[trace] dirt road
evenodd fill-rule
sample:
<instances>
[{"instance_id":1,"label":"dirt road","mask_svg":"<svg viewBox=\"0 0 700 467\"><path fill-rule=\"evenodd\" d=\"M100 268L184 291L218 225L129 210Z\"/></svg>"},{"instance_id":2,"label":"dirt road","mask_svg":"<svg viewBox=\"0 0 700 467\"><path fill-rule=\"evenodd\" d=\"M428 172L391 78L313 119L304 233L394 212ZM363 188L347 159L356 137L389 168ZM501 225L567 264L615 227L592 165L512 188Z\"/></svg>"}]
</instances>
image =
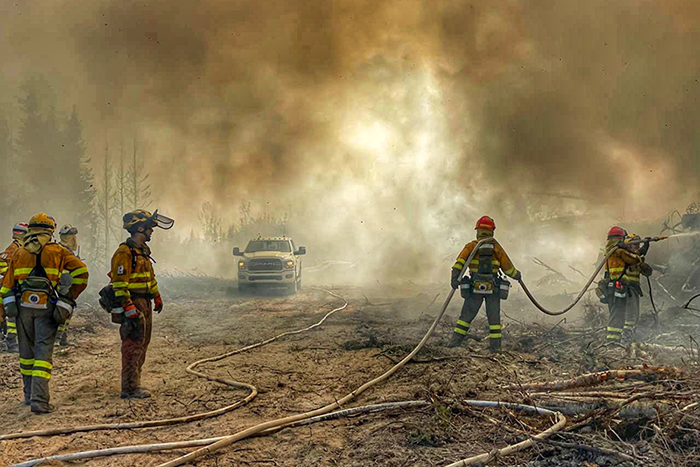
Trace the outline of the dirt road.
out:
<instances>
[{"instance_id":1,"label":"dirt road","mask_svg":"<svg viewBox=\"0 0 700 467\"><path fill-rule=\"evenodd\" d=\"M381 413L288 429L268 437L246 440L197 463L202 466L265 465L307 466L326 465L441 465L517 442L550 426L552 420L503 411L474 409L459 403L465 399L517 400L501 389L507 384L568 378L585 372L641 362L625 360L623 351L605 356L584 354L581 349L596 337L567 330L564 326L519 324L524 315L506 307L505 351L495 357L487 353L488 341L470 341L469 348L446 349L457 312L457 301L423 352L393 378L362 395L353 406L382 402L420 399L434 402L432 407ZM322 291L307 289L295 296L271 294L247 297L221 296L172 299L155 319L155 331L142 382L154 395L148 400L126 401L119 399L119 332L96 310L81 306L71 328L74 347L56 348L51 399L59 408L53 415L35 416L20 401L20 382L15 355L0 354L0 434L65 426L168 418L212 410L243 398L247 392L200 379L184 372L189 363L315 323L342 302ZM417 343L431 323L445 295L435 299L439 291L427 289L408 298L384 292L344 287L333 290L347 299L349 306L331 317L322 327L199 368L202 372L255 385L260 393L251 403L217 418L176 426L138 430L106 431L0 442L0 465L8 465L40 456L118 446L222 436L266 420L311 410L334 401L389 368ZM531 461L535 465L581 465L584 460L594 462L600 455L541 445L534 450L498 462L505 466ZM88 461L91 466L152 466L181 455L182 451L121 456ZM474 326L476 337L487 335L485 320L480 316ZM661 357L652 362L647 354L645 363L684 363ZM642 442L643 436L626 442Z\"/></svg>"}]
</instances>

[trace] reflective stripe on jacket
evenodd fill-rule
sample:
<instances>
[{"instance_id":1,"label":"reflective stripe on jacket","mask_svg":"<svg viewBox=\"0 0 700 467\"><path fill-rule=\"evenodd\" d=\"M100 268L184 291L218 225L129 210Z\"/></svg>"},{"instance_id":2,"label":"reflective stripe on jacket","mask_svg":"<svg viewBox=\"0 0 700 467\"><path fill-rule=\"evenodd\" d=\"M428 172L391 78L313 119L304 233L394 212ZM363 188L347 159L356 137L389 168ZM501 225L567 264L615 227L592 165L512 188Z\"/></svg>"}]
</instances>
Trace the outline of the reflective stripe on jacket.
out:
<instances>
[{"instance_id":1,"label":"reflective stripe on jacket","mask_svg":"<svg viewBox=\"0 0 700 467\"><path fill-rule=\"evenodd\" d=\"M20 247L20 244L15 240L4 250L4 252L0 256L0 277L4 276L7 271L8 267L11 260L14 255Z\"/></svg>"},{"instance_id":2,"label":"reflective stripe on jacket","mask_svg":"<svg viewBox=\"0 0 700 467\"><path fill-rule=\"evenodd\" d=\"M89 273L85 264L61 245L52 242L45 245L41 252L41 265L54 288L57 284L62 271L68 271L73 277L73 283L68 292L69 297L75 300L87 286ZM38 256L31 253L22 247L18 249L12 258L6 274L3 279L0 294L4 297L10 295L15 287L22 284L36 266Z\"/></svg>"},{"instance_id":3,"label":"reflective stripe on jacket","mask_svg":"<svg viewBox=\"0 0 700 467\"><path fill-rule=\"evenodd\" d=\"M605 269L609 274L610 279L614 281L620 279L630 265L636 265L642 262L641 257L628 251L623 248L618 248L606 262Z\"/></svg>"},{"instance_id":4,"label":"reflective stripe on jacket","mask_svg":"<svg viewBox=\"0 0 700 467\"><path fill-rule=\"evenodd\" d=\"M122 305L128 304L131 299L131 294L145 295L149 295L155 298L160 295L152 263L149 257L150 251L139 247L134 244L129 245L126 242L121 244L115 252L112 258L110 276L115 295ZM137 253L136 258L132 258L132 249Z\"/></svg>"},{"instance_id":5,"label":"reflective stripe on jacket","mask_svg":"<svg viewBox=\"0 0 700 467\"><path fill-rule=\"evenodd\" d=\"M494 242L494 252L492 262L492 270L493 274L497 274L500 268L508 277L515 277L518 271L514 266L512 262L504 250L499 243ZM475 240L467 244L460 253L452 269L462 270L469 256L479 242ZM477 252L474 256L469 267L469 269L472 274L477 273L479 268L479 253Z\"/></svg>"}]
</instances>

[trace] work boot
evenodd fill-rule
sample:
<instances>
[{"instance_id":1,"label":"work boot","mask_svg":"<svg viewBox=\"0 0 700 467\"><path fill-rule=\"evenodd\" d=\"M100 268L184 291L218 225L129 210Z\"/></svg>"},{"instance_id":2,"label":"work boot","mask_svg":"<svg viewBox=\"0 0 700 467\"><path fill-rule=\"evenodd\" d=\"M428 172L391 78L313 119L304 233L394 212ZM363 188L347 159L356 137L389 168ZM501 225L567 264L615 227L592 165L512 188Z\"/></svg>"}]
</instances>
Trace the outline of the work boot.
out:
<instances>
[{"instance_id":1,"label":"work boot","mask_svg":"<svg viewBox=\"0 0 700 467\"><path fill-rule=\"evenodd\" d=\"M15 354L19 353L18 338L17 340L16 334L8 334L8 335L5 340L6 347L6 351L10 353L15 353Z\"/></svg>"},{"instance_id":2,"label":"work boot","mask_svg":"<svg viewBox=\"0 0 700 467\"><path fill-rule=\"evenodd\" d=\"M31 403L31 412L38 415L46 414L54 412L56 408L53 404L35 403Z\"/></svg>"},{"instance_id":3,"label":"work boot","mask_svg":"<svg viewBox=\"0 0 700 467\"><path fill-rule=\"evenodd\" d=\"M450 341L448 342L447 347L452 348L460 346L463 342L465 338L465 336L461 334L457 333L453 333L453 334Z\"/></svg>"},{"instance_id":4,"label":"work boot","mask_svg":"<svg viewBox=\"0 0 700 467\"><path fill-rule=\"evenodd\" d=\"M151 397L151 393L143 388L139 388L135 390L130 392L123 391L119 396L123 399L145 399Z\"/></svg>"},{"instance_id":5,"label":"work boot","mask_svg":"<svg viewBox=\"0 0 700 467\"><path fill-rule=\"evenodd\" d=\"M501 348L501 339L489 339L490 353L495 353L500 352Z\"/></svg>"},{"instance_id":6,"label":"work boot","mask_svg":"<svg viewBox=\"0 0 700 467\"><path fill-rule=\"evenodd\" d=\"M635 331L632 329L627 328L629 329L624 329L622 335L620 343L625 346L629 345L635 342Z\"/></svg>"}]
</instances>

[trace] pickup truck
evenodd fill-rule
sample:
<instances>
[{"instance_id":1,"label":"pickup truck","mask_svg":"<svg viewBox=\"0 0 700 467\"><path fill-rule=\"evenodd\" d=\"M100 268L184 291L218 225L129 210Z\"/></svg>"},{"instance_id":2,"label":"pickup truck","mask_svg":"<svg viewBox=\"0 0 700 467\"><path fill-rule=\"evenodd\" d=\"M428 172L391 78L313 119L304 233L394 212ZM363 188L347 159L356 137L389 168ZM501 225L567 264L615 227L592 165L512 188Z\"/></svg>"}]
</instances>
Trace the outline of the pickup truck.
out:
<instances>
[{"instance_id":1,"label":"pickup truck","mask_svg":"<svg viewBox=\"0 0 700 467\"><path fill-rule=\"evenodd\" d=\"M238 287L239 293L244 294L258 287L277 287L282 286L286 288L288 292L293 294L301 289L302 273L302 256L306 254L306 249L303 245L297 249L292 239L285 237L259 237L250 241L243 252L237 247L233 248L233 255L239 257L238 266Z\"/></svg>"}]
</instances>

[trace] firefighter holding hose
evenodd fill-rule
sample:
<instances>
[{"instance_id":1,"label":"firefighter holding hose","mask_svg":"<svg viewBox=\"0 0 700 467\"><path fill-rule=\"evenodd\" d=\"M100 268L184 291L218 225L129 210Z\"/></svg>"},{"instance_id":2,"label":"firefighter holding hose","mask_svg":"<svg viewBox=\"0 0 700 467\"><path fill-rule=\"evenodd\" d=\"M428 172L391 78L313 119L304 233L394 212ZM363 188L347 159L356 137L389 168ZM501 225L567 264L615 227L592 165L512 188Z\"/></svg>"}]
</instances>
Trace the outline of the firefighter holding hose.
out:
<instances>
[{"instance_id":1,"label":"firefighter holding hose","mask_svg":"<svg viewBox=\"0 0 700 467\"><path fill-rule=\"evenodd\" d=\"M625 238L623 245L625 249L634 255L639 256L640 262L636 264L627 266L621 278L621 282L627 284L628 290L625 311L625 318L622 336L623 340L631 340L634 335L637 322L639 318L640 310L640 299L643 295L640 280L641 274L649 278L653 272L653 268L649 264L645 262L645 258L650 246L649 242L642 243L641 237L635 234L628 234Z\"/></svg>"},{"instance_id":2,"label":"firefighter holding hose","mask_svg":"<svg viewBox=\"0 0 700 467\"><path fill-rule=\"evenodd\" d=\"M500 271L517 281L521 280L521 273L516 269L503 248L494 238L494 234L496 227L494 220L487 216L483 216L476 223L476 239L466 245L460 253L452 268L451 283L453 289L459 288L465 301L448 347L455 347L462 344L483 302L486 302L486 312L489 325L490 351L495 352L500 350L502 337L500 315L500 301L506 299L511 284L500 275ZM465 263L481 240L487 240L474 255L469 265ZM460 281L460 275L464 267L468 267L468 274L464 274Z\"/></svg>"},{"instance_id":3,"label":"firefighter holding hose","mask_svg":"<svg viewBox=\"0 0 700 467\"><path fill-rule=\"evenodd\" d=\"M123 215L123 227L131 236L118 247L112 258L110 277L116 303L118 307L111 310L114 321L120 324L122 366L121 373L121 398L129 399L133 398L140 399L151 397L150 392L141 387L141 374L152 332L152 309L159 313L163 310L163 302L154 273L150 249L147 244L151 239L155 227L169 229L175 224L173 220L162 215L157 210L153 213L139 209Z\"/></svg>"},{"instance_id":4,"label":"firefighter holding hose","mask_svg":"<svg viewBox=\"0 0 700 467\"><path fill-rule=\"evenodd\" d=\"M605 276L608 284L607 301L610 314L606 338L610 343L622 339L628 307L634 307L634 303L630 304L630 300L634 301L630 291L630 278L626 273L630 267L638 266L642 261L641 256L626 247L624 242L628 232L618 226L613 226L608 233L605 253L606 257L612 252L611 256L605 262ZM636 307L638 312L638 299Z\"/></svg>"}]
</instances>

